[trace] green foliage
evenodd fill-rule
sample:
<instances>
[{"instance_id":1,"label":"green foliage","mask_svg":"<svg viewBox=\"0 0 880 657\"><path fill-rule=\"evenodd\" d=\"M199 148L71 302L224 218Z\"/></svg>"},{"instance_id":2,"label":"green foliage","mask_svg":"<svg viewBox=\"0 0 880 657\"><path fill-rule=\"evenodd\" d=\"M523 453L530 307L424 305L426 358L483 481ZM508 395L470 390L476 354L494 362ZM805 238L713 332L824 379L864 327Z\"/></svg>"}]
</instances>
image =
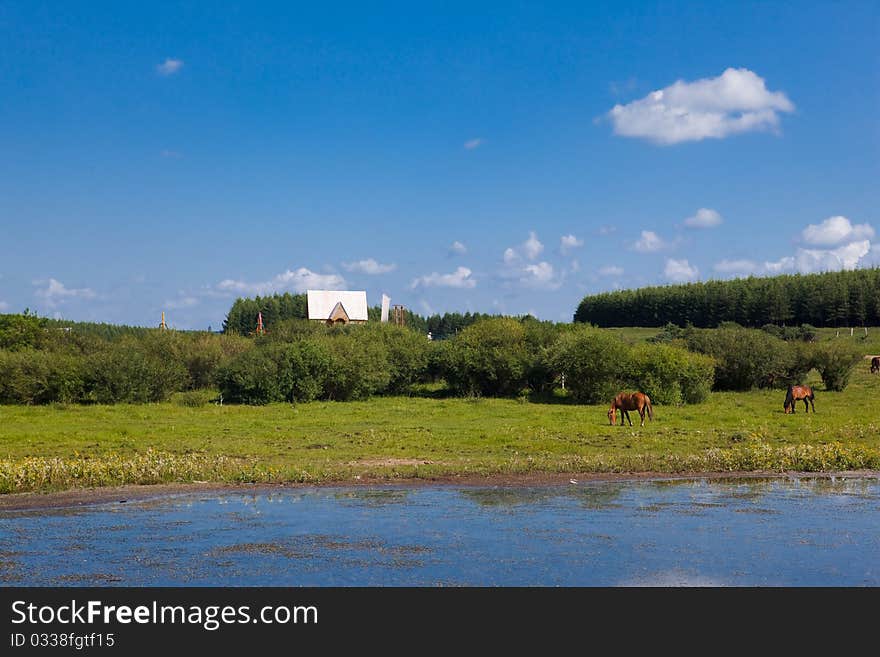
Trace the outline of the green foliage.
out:
<instances>
[{"instance_id":1,"label":"green foliage","mask_svg":"<svg viewBox=\"0 0 880 657\"><path fill-rule=\"evenodd\" d=\"M135 403L156 402L164 400L174 391L187 389L189 385L189 376L181 361L174 356L174 345L171 339L158 337L154 340L139 340L132 336L126 336L108 345L104 350L88 357L85 376L89 400L100 403L113 403L122 402Z\"/></svg>"},{"instance_id":2,"label":"green foliage","mask_svg":"<svg viewBox=\"0 0 880 657\"><path fill-rule=\"evenodd\" d=\"M630 361L630 347L618 337L592 327L578 327L561 335L551 350L550 361L554 371L565 374L567 388L576 401L584 403L596 403L608 401L626 387Z\"/></svg>"},{"instance_id":3,"label":"green foliage","mask_svg":"<svg viewBox=\"0 0 880 657\"><path fill-rule=\"evenodd\" d=\"M470 326L459 333L443 351L443 374L451 390L457 394L467 395L508 396L514 395L526 386L530 359L526 343L526 330L520 322L512 319L500 318L485 320Z\"/></svg>"},{"instance_id":4,"label":"green foliage","mask_svg":"<svg viewBox=\"0 0 880 657\"><path fill-rule=\"evenodd\" d=\"M81 401L85 395L84 362L82 358L61 354L55 355L39 351L27 349L18 351L0 351L0 404L42 404L56 401L68 403Z\"/></svg>"},{"instance_id":5,"label":"green foliage","mask_svg":"<svg viewBox=\"0 0 880 657\"><path fill-rule=\"evenodd\" d=\"M633 348L630 357L630 364L627 378L629 386L646 393L654 403L661 404L700 403L706 399L710 393L714 375L714 360L706 356L689 352L684 349L663 344L652 345L644 344Z\"/></svg>"},{"instance_id":6,"label":"green foliage","mask_svg":"<svg viewBox=\"0 0 880 657\"><path fill-rule=\"evenodd\" d=\"M719 326L723 321L734 321L744 326L759 327L766 325L860 326L880 324L880 267L806 275L788 275L764 278L752 277L727 281L714 281L609 292L585 297L578 306L574 318L575 322L588 322L602 327L621 326L662 326L670 322L682 327L689 322L700 328Z\"/></svg>"},{"instance_id":7,"label":"green foliage","mask_svg":"<svg viewBox=\"0 0 880 657\"><path fill-rule=\"evenodd\" d=\"M205 406L214 401L217 394L210 390L192 390L175 393L171 396L171 401L181 407L196 408Z\"/></svg>"},{"instance_id":8,"label":"green foliage","mask_svg":"<svg viewBox=\"0 0 880 657\"><path fill-rule=\"evenodd\" d=\"M387 391L392 394L400 394L407 393L413 384L425 380L427 373L431 343L424 334L411 330L407 327L400 327L380 324L366 327L371 331L378 334L387 349L390 380L387 387Z\"/></svg>"},{"instance_id":9,"label":"green foliage","mask_svg":"<svg viewBox=\"0 0 880 657\"><path fill-rule=\"evenodd\" d=\"M291 344L275 346L272 352L278 369L279 385L279 392L285 400L293 402L307 402L319 398L322 394L325 382L330 373L333 363L331 354L318 342L301 340Z\"/></svg>"},{"instance_id":10,"label":"green foliage","mask_svg":"<svg viewBox=\"0 0 880 657\"><path fill-rule=\"evenodd\" d=\"M715 380L715 389L744 391L755 387L768 388L780 388L800 382L812 366L811 356L805 346L785 342L764 331L740 328L721 328L712 330L693 329L686 331L685 339L688 349L711 356L716 361Z\"/></svg>"},{"instance_id":11,"label":"green foliage","mask_svg":"<svg viewBox=\"0 0 880 657\"><path fill-rule=\"evenodd\" d=\"M820 375L827 391L840 391L845 389L849 381L853 369L857 363L863 361L862 351L850 343L834 341L817 346L814 355L814 364Z\"/></svg>"},{"instance_id":12,"label":"green foliage","mask_svg":"<svg viewBox=\"0 0 880 657\"><path fill-rule=\"evenodd\" d=\"M45 320L26 312L25 314L12 314L0 315L0 349L13 351L38 348L44 340L45 332Z\"/></svg>"},{"instance_id":13,"label":"green foliage","mask_svg":"<svg viewBox=\"0 0 880 657\"><path fill-rule=\"evenodd\" d=\"M266 404L273 401L283 401L283 394L280 386L278 364L269 349L254 349L242 353L217 369L215 376L215 381L224 401L254 405Z\"/></svg>"},{"instance_id":14,"label":"green foliage","mask_svg":"<svg viewBox=\"0 0 880 657\"><path fill-rule=\"evenodd\" d=\"M258 296L253 299L247 298L239 298L233 304L223 324L223 330L227 333L234 333L245 336L253 334L257 327L258 314L262 313L264 327L271 333L279 321L294 319L308 319L307 298L305 294L292 295L287 293L263 297Z\"/></svg>"},{"instance_id":15,"label":"green foliage","mask_svg":"<svg viewBox=\"0 0 880 657\"><path fill-rule=\"evenodd\" d=\"M328 335L320 338L318 343L326 350L330 357L329 369L325 379L323 396L329 400L345 401L365 398L386 391L391 379L388 349L383 341L375 339L366 331L355 330L348 333L339 330L338 335ZM351 327L358 330L363 327Z\"/></svg>"}]
</instances>

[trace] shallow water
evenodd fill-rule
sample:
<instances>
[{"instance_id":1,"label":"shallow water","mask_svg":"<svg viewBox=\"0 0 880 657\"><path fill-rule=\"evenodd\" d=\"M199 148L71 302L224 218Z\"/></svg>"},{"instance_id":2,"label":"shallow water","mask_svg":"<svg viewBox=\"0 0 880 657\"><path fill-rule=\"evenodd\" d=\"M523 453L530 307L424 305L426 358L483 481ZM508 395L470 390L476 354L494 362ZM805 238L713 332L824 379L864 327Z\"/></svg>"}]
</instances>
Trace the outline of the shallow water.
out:
<instances>
[{"instance_id":1,"label":"shallow water","mask_svg":"<svg viewBox=\"0 0 880 657\"><path fill-rule=\"evenodd\" d=\"M0 513L0 583L7 585L271 585L275 586L478 585L791 585L880 586L880 479L819 479L644 481L601 482L545 487L406 487L289 489L281 491L198 493L64 510Z\"/></svg>"}]
</instances>

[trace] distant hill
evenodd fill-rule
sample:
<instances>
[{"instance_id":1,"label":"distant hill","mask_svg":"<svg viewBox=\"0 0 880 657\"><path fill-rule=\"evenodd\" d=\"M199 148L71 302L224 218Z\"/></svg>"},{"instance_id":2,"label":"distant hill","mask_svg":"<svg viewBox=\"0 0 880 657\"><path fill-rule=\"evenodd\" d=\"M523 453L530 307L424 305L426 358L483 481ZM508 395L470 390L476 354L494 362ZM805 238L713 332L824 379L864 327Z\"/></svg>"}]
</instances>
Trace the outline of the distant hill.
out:
<instances>
[{"instance_id":1,"label":"distant hill","mask_svg":"<svg viewBox=\"0 0 880 657\"><path fill-rule=\"evenodd\" d=\"M705 282L614 291L585 297L580 303L574 315L574 322L588 322L601 327L624 326L660 327L670 322L681 326L690 323L697 327L710 328L726 321L757 327L767 324L788 325L810 324L819 327L880 325L880 267L857 270L804 275L786 275Z\"/></svg>"}]
</instances>

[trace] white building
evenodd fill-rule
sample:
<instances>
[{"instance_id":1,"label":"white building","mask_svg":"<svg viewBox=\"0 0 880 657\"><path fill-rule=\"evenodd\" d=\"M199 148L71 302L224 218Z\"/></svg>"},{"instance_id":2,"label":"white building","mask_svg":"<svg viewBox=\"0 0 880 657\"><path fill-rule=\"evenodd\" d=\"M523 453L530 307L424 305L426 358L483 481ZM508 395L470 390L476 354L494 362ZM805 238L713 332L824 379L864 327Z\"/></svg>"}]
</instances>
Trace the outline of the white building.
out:
<instances>
[{"instance_id":1,"label":"white building","mask_svg":"<svg viewBox=\"0 0 880 657\"><path fill-rule=\"evenodd\" d=\"M307 290L308 316L309 320L325 322L329 325L355 323L366 323L368 317L366 291L345 291Z\"/></svg>"}]
</instances>

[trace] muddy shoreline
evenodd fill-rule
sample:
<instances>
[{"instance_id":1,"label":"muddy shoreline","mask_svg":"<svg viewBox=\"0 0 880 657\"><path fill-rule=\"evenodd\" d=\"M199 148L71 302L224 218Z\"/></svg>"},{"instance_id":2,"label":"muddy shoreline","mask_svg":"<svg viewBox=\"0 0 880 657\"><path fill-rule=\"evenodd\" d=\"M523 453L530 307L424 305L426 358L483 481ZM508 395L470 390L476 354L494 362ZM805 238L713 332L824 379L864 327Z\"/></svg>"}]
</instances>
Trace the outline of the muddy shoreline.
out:
<instances>
[{"instance_id":1,"label":"muddy shoreline","mask_svg":"<svg viewBox=\"0 0 880 657\"><path fill-rule=\"evenodd\" d=\"M388 486L415 488L428 486L505 487L558 486L578 483L608 481L661 481L707 479L780 479L790 478L823 479L834 477L851 478L880 478L880 471L872 470L829 472L798 472L756 471L668 473L647 472L627 473L542 473L444 476L440 477L403 479L397 478L370 478L348 479L315 483L294 483L276 484L180 483L77 489L47 493L15 493L0 495L0 512L72 508L89 505L132 502L147 499L182 494L210 492L270 493L285 490L336 487L371 487Z\"/></svg>"}]
</instances>

